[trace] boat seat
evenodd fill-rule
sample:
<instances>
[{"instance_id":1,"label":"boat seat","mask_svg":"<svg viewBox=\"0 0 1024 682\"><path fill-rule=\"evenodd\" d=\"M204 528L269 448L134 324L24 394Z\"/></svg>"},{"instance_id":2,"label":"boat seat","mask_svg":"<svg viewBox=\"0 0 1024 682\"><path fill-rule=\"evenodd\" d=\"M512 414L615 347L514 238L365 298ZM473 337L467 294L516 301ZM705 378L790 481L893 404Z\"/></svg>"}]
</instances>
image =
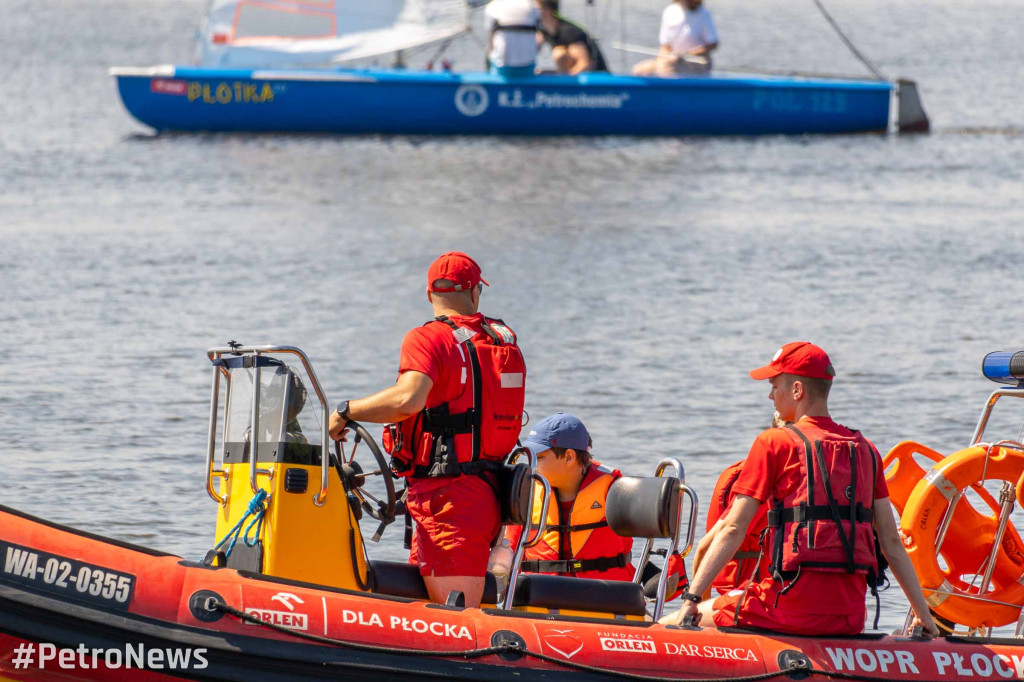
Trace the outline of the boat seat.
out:
<instances>
[{"instance_id":1,"label":"boat seat","mask_svg":"<svg viewBox=\"0 0 1024 682\"><path fill-rule=\"evenodd\" d=\"M646 614L646 606L642 585L627 581L615 581L535 574L520 574L513 600L513 607L530 607L641 616Z\"/></svg>"},{"instance_id":2,"label":"boat seat","mask_svg":"<svg viewBox=\"0 0 1024 682\"><path fill-rule=\"evenodd\" d=\"M607 495L606 518L612 531L623 537L670 538L676 535L679 518L679 479L672 477L631 477L623 476L612 483Z\"/></svg>"},{"instance_id":3,"label":"boat seat","mask_svg":"<svg viewBox=\"0 0 1024 682\"><path fill-rule=\"evenodd\" d=\"M371 591L375 593L418 600L429 600L429 595L418 566L405 562L377 561L369 561L369 567ZM488 572L485 578L485 584L482 602L488 604L495 604L497 600L497 585L494 575Z\"/></svg>"},{"instance_id":4,"label":"boat seat","mask_svg":"<svg viewBox=\"0 0 1024 682\"><path fill-rule=\"evenodd\" d=\"M502 523L506 525L525 525L530 515L530 508L533 492L533 485L532 472L528 463L520 463L513 466L502 466L498 473L498 482Z\"/></svg>"}]
</instances>

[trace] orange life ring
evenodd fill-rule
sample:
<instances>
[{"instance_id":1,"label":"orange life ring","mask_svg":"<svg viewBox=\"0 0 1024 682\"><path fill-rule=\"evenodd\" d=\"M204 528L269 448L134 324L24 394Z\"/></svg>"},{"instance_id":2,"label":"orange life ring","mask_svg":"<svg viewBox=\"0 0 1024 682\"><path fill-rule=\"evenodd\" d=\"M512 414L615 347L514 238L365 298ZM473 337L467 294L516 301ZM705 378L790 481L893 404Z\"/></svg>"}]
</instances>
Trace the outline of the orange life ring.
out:
<instances>
[{"instance_id":1,"label":"orange life ring","mask_svg":"<svg viewBox=\"0 0 1024 682\"><path fill-rule=\"evenodd\" d=\"M942 459L916 484L905 506L900 525L908 553L932 611L944 618L972 628L1001 626L1016 621L1024 602L1024 566L1024 543L1011 523L1007 525L995 563L989 590L980 600L968 595L978 595L975 577L981 574L995 538L997 515L985 516L974 510L965 498L958 504L941 550L946 567L941 567L936 549L937 533L950 502L957 493L985 479L1018 482L1024 472L1024 451L1017 448L977 445ZM998 505L989 495L989 505L996 509ZM995 602L1018 605L1006 606Z\"/></svg>"},{"instance_id":2,"label":"orange life ring","mask_svg":"<svg viewBox=\"0 0 1024 682\"><path fill-rule=\"evenodd\" d=\"M1024 473L1016 484L1016 498L1019 505L1024 509Z\"/></svg>"},{"instance_id":3,"label":"orange life ring","mask_svg":"<svg viewBox=\"0 0 1024 682\"><path fill-rule=\"evenodd\" d=\"M919 443L911 441L904 441L893 447L883 459L883 467L890 501L900 515L902 515L908 500L917 484L927 473L914 458L915 453L921 455L937 463L946 456ZM947 533L947 538L954 544L958 544L957 540L969 541L969 537L956 531L958 527L973 527L979 522L974 518L981 515L972 507L967 505L958 506L954 513L954 519ZM994 513L998 514L999 504L987 490L979 485L972 485L972 490L979 495ZM1024 484L1018 482L1018 500L1024 499ZM1024 501L1020 504L1024 509Z\"/></svg>"}]
</instances>

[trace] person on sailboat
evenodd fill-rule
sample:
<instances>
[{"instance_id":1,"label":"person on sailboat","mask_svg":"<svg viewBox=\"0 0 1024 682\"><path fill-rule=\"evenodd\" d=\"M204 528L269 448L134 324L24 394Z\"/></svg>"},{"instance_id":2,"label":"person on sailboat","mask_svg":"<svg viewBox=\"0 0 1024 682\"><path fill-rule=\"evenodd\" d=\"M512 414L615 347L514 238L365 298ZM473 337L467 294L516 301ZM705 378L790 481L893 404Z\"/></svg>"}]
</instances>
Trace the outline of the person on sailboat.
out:
<instances>
[{"instance_id":1,"label":"person on sailboat","mask_svg":"<svg viewBox=\"0 0 1024 682\"><path fill-rule=\"evenodd\" d=\"M770 397L781 419L793 424L764 431L755 441L732 488L734 497L705 559L698 568L679 612L662 619L662 624L679 624L689 615L697 622L710 612L716 625L758 627L786 633L824 635L850 635L860 633L866 621L865 595L870 577L879 569L872 529L877 530L880 546L915 613L914 623L934 635L939 634L912 564L903 545L893 517L881 459L875 446L860 434L831 420L827 401L835 371L825 350L808 342L792 342L779 349L769 364L749 372L752 379L770 381ZM761 504L770 505L765 546L770 554L770 576L719 598L699 609L703 594L739 548Z\"/></svg>"},{"instance_id":2,"label":"person on sailboat","mask_svg":"<svg viewBox=\"0 0 1024 682\"><path fill-rule=\"evenodd\" d=\"M595 40L581 27L563 17L559 12L559 0L537 0L541 15L538 40L550 44L554 63L560 73L572 75L590 71L605 72L609 70L602 54Z\"/></svg>"},{"instance_id":3,"label":"person on sailboat","mask_svg":"<svg viewBox=\"0 0 1024 682\"><path fill-rule=\"evenodd\" d=\"M536 58L538 47L536 35L539 27L540 14L534 0L493 0L487 6L485 12L485 27L489 37L487 57L488 65L491 72L510 77L534 76Z\"/></svg>"},{"instance_id":4,"label":"person on sailboat","mask_svg":"<svg viewBox=\"0 0 1024 682\"><path fill-rule=\"evenodd\" d=\"M633 68L633 75L666 77L689 72L705 72L711 70L710 53L719 46L719 37L710 12L704 7L702 0L676 0L663 11L659 35L660 50L658 56L638 63Z\"/></svg>"},{"instance_id":5,"label":"person on sailboat","mask_svg":"<svg viewBox=\"0 0 1024 682\"><path fill-rule=\"evenodd\" d=\"M462 252L448 252L436 259L427 272L427 295L435 318L407 333L402 343L397 384L366 398L341 402L330 418L330 436L341 441L349 421L391 423L386 427L382 444L391 455L394 474L408 479L407 512L415 524L410 562L418 565L432 602L445 603L451 591L462 591L467 608L480 606L491 547L501 528L496 475L506 454L516 447L523 413L526 367L514 333L503 321L486 317L478 311L484 284L479 264Z\"/></svg>"}]
</instances>

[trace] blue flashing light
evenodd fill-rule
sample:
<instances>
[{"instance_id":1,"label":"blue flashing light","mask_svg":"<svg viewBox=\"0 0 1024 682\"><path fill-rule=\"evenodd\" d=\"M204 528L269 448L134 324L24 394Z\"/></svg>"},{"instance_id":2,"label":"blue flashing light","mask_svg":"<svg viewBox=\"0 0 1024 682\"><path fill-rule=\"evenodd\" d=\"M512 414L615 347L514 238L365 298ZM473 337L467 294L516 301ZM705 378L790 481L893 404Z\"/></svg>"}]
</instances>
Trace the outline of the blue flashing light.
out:
<instances>
[{"instance_id":1,"label":"blue flashing light","mask_svg":"<svg viewBox=\"0 0 1024 682\"><path fill-rule=\"evenodd\" d=\"M994 382L1006 385L1007 384L1015 385L1020 388L1024 388L1024 351L999 351L990 353L984 357L982 368L984 376Z\"/></svg>"}]
</instances>

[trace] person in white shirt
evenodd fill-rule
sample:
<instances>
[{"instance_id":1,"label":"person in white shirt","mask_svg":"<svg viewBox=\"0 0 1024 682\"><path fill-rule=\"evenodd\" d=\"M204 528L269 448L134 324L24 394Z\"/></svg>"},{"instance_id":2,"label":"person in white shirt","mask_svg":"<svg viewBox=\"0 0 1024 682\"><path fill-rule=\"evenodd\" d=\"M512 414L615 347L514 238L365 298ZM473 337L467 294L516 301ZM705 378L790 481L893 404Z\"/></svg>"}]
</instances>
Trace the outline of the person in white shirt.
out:
<instances>
[{"instance_id":1,"label":"person in white shirt","mask_svg":"<svg viewBox=\"0 0 1024 682\"><path fill-rule=\"evenodd\" d=\"M703 5L702 0L676 0L663 11L659 37L660 51L657 57L640 62L633 67L633 74L640 76L669 76L690 72L705 72L711 69L710 54L719 44L718 34L710 13Z\"/></svg>"},{"instance_id":2,"label":"person in white shirt","mask_svg":"<svg viewBox=\"0 0 1024 682\"><path fill-rule=\"evenodd\" d=\"M485 12L485 25L489 36L488 53L488 63L492 72L513 77L533 75L538 47L536 35L539 26L540 14L534 0L493 0L487 6Z\"/></svg>"}]
</instances>

